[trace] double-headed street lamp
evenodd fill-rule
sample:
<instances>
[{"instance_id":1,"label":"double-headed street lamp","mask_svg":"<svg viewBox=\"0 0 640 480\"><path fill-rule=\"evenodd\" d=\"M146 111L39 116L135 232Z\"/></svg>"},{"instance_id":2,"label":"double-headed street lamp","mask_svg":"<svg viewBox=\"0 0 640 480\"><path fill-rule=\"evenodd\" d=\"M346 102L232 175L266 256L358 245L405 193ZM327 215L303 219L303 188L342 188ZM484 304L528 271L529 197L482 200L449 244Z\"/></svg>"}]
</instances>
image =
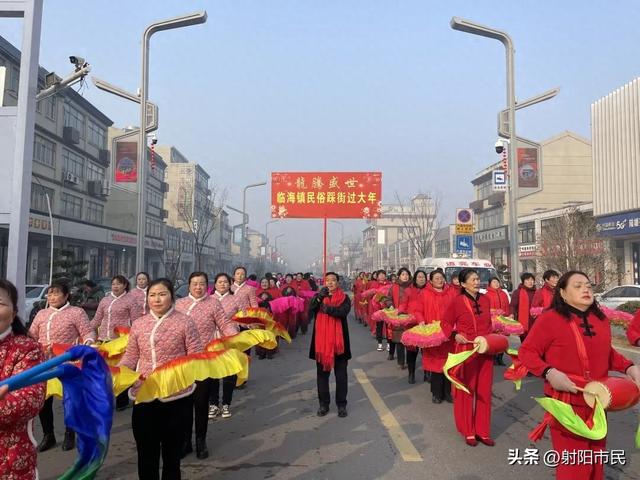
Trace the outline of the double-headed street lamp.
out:
<instances>
[{"instance_id":1,"label":"double-headed street lamp","mask_svg":"<svg viewBox=\"0 0 640 480\"><path fill-rule=\"evenodd\" d=\"M246 236L247 221L246 208L246 194L248 189L251 188L267 185L267 182L261 182L259 183L251 184L244 187L243 192L242 214L243 216L242 232L241 255L241 262L243 266L246 261L247 253L247 249L245 244Z\"/></svg>"},{"instance_id":2,"label":"double-headed street lamp","mask_svg":"<svg viewBox=\"0 0 640 480\"><path fill-rule=\"evenodd\" d=\"M517 282L519 272L518 239L517 195L518 167L516 161L516 136L515 113L516 104L515 95L514 54L514 48L512 40L507 33L496 29L478 24L458 17L452 17L450 24L452 29L497 40L505 45L506 57L506 87L509 130L509 146L508 150L509 166L509 197L508 201L510 222L511 227L509 232L511 273L511 283Z\"/></svg>"},{"instance_id":3,"label":"double-headed street lamp","mask_svg":"<svg viewBox=\"0 0 640 480\"><path fill-rule=\"evenodd\" d=\"M138 160L140 167L138 174L138 212L136 270L138 272L144 270L146 220L146 151L147 143L146 138L148 87L149 83L149 45L151 36L157 32L205 23L207 19L207 11L203 11L183 16L171 18L150 24L144 31L142 39L142 68L140 94L140 126L138 142Z\"/></svg>"}]
</instances>

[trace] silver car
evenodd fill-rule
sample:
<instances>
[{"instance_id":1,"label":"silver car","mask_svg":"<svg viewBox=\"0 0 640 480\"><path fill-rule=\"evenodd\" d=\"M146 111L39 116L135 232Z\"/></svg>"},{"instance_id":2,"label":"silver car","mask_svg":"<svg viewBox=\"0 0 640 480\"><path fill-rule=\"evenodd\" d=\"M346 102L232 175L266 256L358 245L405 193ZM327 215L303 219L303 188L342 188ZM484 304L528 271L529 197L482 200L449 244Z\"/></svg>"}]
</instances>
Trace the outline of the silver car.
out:
<instances>
[{"instance_id":1,"label":"silver car","mask_svg":"<svg viewBox=\"0 0 640 480\"><path fill-rule=\"evenodd\" d=\"M597 297L599 304L614 309L627 302L634 301L640 302L640 285L624 285L622 286L614 287Z\"/></svg>"}]
</instances>

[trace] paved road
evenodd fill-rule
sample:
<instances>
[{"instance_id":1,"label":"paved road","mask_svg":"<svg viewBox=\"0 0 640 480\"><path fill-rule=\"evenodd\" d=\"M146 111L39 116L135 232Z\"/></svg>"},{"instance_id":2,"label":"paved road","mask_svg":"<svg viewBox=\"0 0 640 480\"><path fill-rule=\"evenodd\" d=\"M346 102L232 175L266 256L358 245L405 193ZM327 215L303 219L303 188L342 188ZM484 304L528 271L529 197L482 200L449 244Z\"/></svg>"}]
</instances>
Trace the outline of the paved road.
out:
<instances>
[{"instance_id":1,"label":"paved road","mask_svg":"<svg viewBox=\"0 0 640 480\"><path fill-rule=\"evenodd\" d=\"M254 357L249 388L235 393L232 418L216 420L210 424L208 439L210 458L201 462L192 455L183 460L183 479L305 479L410 479L415 478L471 480L492 478L521 480L553 478L553 470L542 465L508 465L509 448L525 449L531 447L526 435L542 417L542 411L530 397L542 394L539 379L526 378L521 391L516 394L511 383L502 380L503 366L496 369L493 405L493 434L497 444L493 449L485 446L467 447L454 428L451 404L432 405L428 384L421 382L421 371L416 375L419 383L408 385L405 372L398 369L395 362L386 361L386 352L375 352L375 342L366 329L351 321L350 325L354 360L350 362L349 383L349 417L337 418L335 405L325 418L316 417L315 364L307 358L309 336L298 337L292 345L285 345L274 360L258 360ZM98 479L136 479L136 451L130 427L131 410L116 413L109 456ZM627 465L606 469L608 479L640 479L640 454L632 448L639 411L629 410L609 416L609 449L625 449ZM57 448L39 457L40 479L52 480L72 464L75 452L62 452ZM535 446L543 453L551 448L548 437ZM61 415L58 411L56 428L62 438Z\"/></svg>"}]
</instances>

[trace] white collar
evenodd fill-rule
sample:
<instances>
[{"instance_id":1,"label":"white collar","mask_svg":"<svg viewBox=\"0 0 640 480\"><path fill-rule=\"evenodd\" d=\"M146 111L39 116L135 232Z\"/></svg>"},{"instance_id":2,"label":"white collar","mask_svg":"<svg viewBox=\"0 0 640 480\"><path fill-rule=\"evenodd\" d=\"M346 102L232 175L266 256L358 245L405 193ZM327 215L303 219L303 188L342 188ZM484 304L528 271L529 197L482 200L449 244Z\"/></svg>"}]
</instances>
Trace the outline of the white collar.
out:
<instances>
[{"instance_id":1,"label":"white collar","mask_svg":"<svg viewBox=\"0 0 640 480\"><path fill-rule=\"evenodd\" d=\"M59 308L57 308L50 306L51 309L57 312L59 312L65 309L70 306L70 304L68 301L66 304Z\"/></svg>"},{"instance_id":2,"label":"white collar","mask_svg":"<svg viewBox=\"0 0 640 480\"><path fill-rule=\"evenodd\" d=\"M141 291L146 293L148 289L148 287L146 288L141 288L137 286L136 285L136 289L140 290Z\"/></svg>"},{"instance_id":3,"label":"white collar","mask_svg":"<svg viewBox=\"0 0 640 480\"><path fill-rule=\"evenodd\" d=\"M169 316L174 312L174 307L172 306L162 317L158 317L153 311L150 312L153 318L158 321L161 321L165 319Z\"/></svg>"},{"instance_id":4,"label":"white collar","mask_svg":"<svg viewBox=\"0 0 640 480\"><path fill-rule=\"evenodd\" d=\"M246 284L246 281L241 284L238 284L238 283L234 281L234 285L239 289L240 288Z\"/></svg>"},{"instance_id":5,"label":"white collar","mask_svg":"<svg viewBox=\"0 0 640 480\"><path fill-rule=\"evenodd\" d=\"M222 298L227 297L225 296L229 295L229 292L227 292L223 295L222 295L217 291L216 290L215 295L217 295L217 297Z\"/></svg>"},{"instance_id":6,"label":"white collar","mask_svg":"<svg viewBox=\"0 0 640 480\"><path fill-rule=\"evenodd\" d=\"M0 341L4 340L6 338L12 333L12 329L11 324L9 326L4 332L0 333Z\"/></svg>"},{"instance_id":7,"label":"white collar","mask_svg":"<svg viewBox=\"0 0 640 480\"><path fill-rule=\"evenodd\" d=\"M115 296L111 290L110 294L114 299L118 299L123 297L128 292L124 291L121 295L118 296Z\"/></svg>"},{"instance_id":8,"label":"white collar","mask_svg":"<svg viewBox=\"0 0 640 480\"><path fill-rule=\"evenodd\" d=\"M189 293L188 297L195 303L197 303L205 299L206 299L207 295L206 293L200 298L196 298L194 297Z\"/></svg>"}]
</instances>

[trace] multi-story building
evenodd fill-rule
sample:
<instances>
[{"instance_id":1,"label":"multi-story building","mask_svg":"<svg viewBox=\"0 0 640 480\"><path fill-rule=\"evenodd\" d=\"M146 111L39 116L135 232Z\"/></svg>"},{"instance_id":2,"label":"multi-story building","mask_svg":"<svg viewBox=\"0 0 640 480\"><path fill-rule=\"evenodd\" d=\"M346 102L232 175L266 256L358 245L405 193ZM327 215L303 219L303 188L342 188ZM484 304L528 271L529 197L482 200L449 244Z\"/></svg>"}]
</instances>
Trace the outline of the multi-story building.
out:
<instances>
[{"instance_id":1,"label":"multi-story building","mask_svg":"<svg viewBox=\"0 0 640 480\"><path fill-rule=\"evenodd\" d=\"M209 185L210 176L198 163L189 161L175 146L160 145L154 150L168 160L166 172L166 180L169 186L166 202L166 208L168 212L167 224L190 234L193 238L195 261L193 268L210 272L215 270L216 264L215 239L215 230L218 219L215 215L216 209L214 204L215 199Z\"/></svg>"},{"instance_id":2,"label":"multi-story building","mask_svg":"<svg viewBox=\"0 0 640 480\"><path fill-rule=\"evenodd\" d=\"M54 240L54 253L63 250L72 251L74 261L86 263L88 278L108 277L121 272L123 253L129 246L126 242L114 241L114 235L119 235L120 231L107 227L105 211L110 190L108 172L110 161L107 143L107 129L113 122L105 115L73 89L68 88L37 103L34 145L29 225L27 283L48 283L51 248L50 235L53 228ZM0 65L6 69L5 87L1 97L4 106L16 106L20 71L20 51L0 36ZM0 276L5 276L8 230L0 227ZM39 88L44 88L46 69L39 68ZM51 209L52 222L49 217L49 204Z\"/></svg>"},{"instance_id":3,"label":"multi-story building","mask_svg":"<svg viewBox=\"0 0 640 480\"><path fill-rule=\"evenodd\" d=\"M614 248L618 252L620 283L629 284L640 284L640 189L640 169L638 165L640 138L640 125L637 120L638 116L638 100L640 93L640 77L619 88L593 103L591 107L591 117L593 148L593 212L597 219L600 234L615 242Z\"/></svg>"},{"instance_id":4,"label":"multi-story building","mask_svg":"<svg viewBox=\"0 0 640 480\"><path fill-rule=\"evenodd\" d=\"M368 220L369 225L363 232L363 267L369 271L383 269L390 271L395 271L401 267L406 267L414 271L422 258L431 256L433 246L432 241L437 229L437 214L434 201L431 197L422 194L414 196L408 205L392 204L382 205L381 218ZM421 252L416 249L410 236L417 235L430 236L426 250Z\"/></svg>"},{"instance_id":5,"label":"multi-story building","mask_svg":"<svg viewBox=\"0 0 640 480\"><path fill-rule=\"evenodd\" d=\"M541 188L533 193L519 198L517 205L519 218L539 212L561 208L576 204L588 203L592 201L593 182L591 148L590 142L576 134L568 131L541 142L541 157L538 169ZM509 211L505 193L501 191L494 191L492 181L492 172L500 167L501 163L497 162L478 173L471 182L474 187L475 200L469 204L474 211L474 257L488 259L498 268L510 265L509 237L510 233L509 222ZM522 272L529 265L526 263L520 267ZM524 225L525 230L531 226ZM524 257L523 262L529 261Z\"/></svg>"},{"instance_id":6,"label":"multi-story building","mask_svg":"<svg viewBox=\"0 0 640 480\"><path fill-rule=\"evenodd\" d=\"M455 250L455 225L451 224L438 229L434 238L434 257L439 258L449 258L454 256Z\"/></svg>"},{"instance_id":7,"label":"multi-story building","mask_svg":"<svg viewBox=\"0 0 640 480\"><path fill-rule=\"evenodd\" d=\"M106 222L110 228L118 231L110 237L111 242L124 244L122 257L124 261L119 269L120 273L132 276L135 272L135 256L137 240L138 208L138 192L136 179L140 171L139 162L133 162L137 155L137 134L134 129L120 129L111 127L108 131L108 141L112 151L113 160L108 173L111 183L111 194L105 210ZM146 204L145 221L145 270L154 278L164 275L165 223L168 213L164 206L164 198L169 186L164 180L167 165L160 154L153 153L147 148L145 171ZM131 168L123 159L135 164L139 167ZM120 167L127 164L127 171Z\"/></svg>"}]
</instances>

